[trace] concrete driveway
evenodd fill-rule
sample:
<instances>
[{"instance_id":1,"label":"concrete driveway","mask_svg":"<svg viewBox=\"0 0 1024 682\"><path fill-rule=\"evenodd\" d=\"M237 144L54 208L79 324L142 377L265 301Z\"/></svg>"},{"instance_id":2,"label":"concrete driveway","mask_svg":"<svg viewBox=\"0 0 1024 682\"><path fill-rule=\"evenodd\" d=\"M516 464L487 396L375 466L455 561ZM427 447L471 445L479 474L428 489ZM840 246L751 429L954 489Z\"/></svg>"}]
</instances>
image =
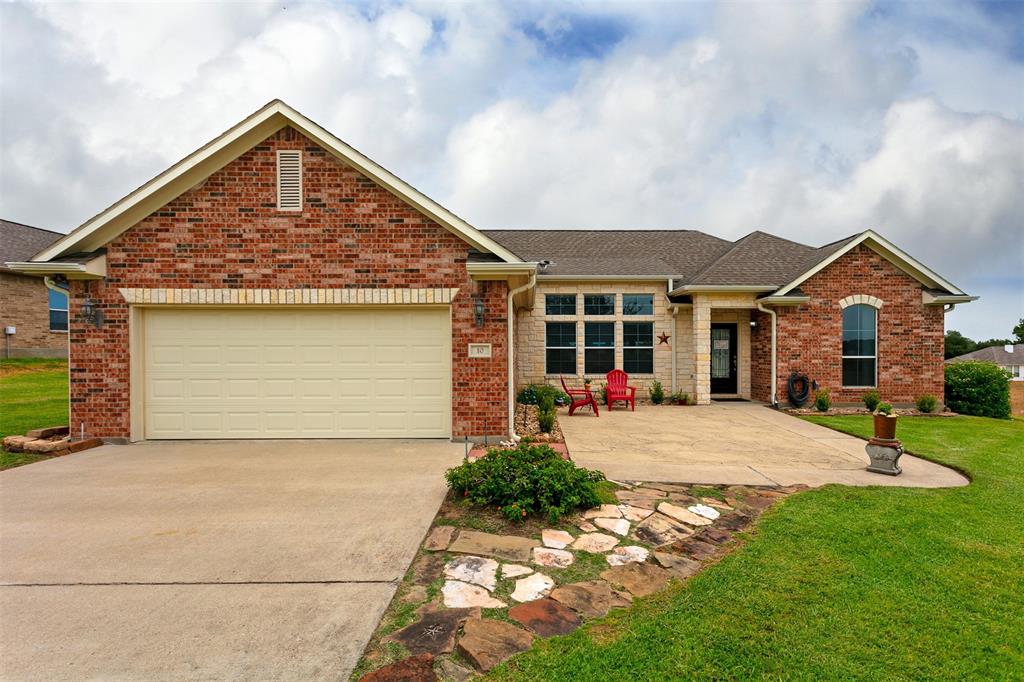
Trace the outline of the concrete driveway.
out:
<instances>
[{"instance_id":1,"label":"concrete driveway","mask_svg":"<svg viewBox=\"0 0 1024 682\"><path fill-rule=\"evenodd\" d=\"M0 640L0 678L21 680L104 679L344 679L355 665L433 518L445 492L444 469L460 462L462 446L442 441L191 441L105 447L0 473L0 618L5 634Z\"/></svg>"},{"instance_id":2,"label":"concrete driveway","mask_svg":"<svg viewBox=\"0 0 1024 682\"><path fill-rule=\"evenodd\" d=\"M572 459L585 467L598 469L614 480L761 485L823 485L829 483L917 487L949 487L965 485L970 481L954 470L907 454L899 460L904 472L897 478L865 471L868 461L864 441L800 419L757 403L725 402L704 406L637 406L635 413L621 408L609 412L602 409L598 418L586 411L570 417L563 411L558 418Z\"/></svg>"}]
</instances>

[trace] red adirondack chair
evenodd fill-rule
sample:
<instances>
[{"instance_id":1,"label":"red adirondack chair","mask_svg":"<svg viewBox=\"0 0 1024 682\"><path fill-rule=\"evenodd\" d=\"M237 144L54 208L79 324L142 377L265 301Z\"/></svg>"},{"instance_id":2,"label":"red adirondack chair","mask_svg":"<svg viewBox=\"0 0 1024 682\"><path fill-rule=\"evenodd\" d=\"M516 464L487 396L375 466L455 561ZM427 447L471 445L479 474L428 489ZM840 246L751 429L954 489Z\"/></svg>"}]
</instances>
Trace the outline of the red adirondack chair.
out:
<instances>
[{"instance_id":1,"label":"red adirondack chair","mask_svg":"<svg viewBox=\"0 0 1024 682\"><path fill-rule=\"evenodd\" d=\"M620 369L615 369L607 373L606 396L608 409L611 410L613 402L619 401L626 402L630 405L632 411L635 411L635 396L636 388L628 385L628 374Z\"/></svg>"},{"instance_id":2,"label":"red adirondack chair","mask_svg":"<svg viewBox=\"0 0 1024 682\"><path fill-rule=\"evenodd\" d=\"M593 410L595 416L599 416L598 408L598 404L594 397L593 393L587 388L581 389L569 389L566 384L564 377L560 376L561 383L564 391L570 397L569 416L573 415L576 410L589 405Z\"/></svg>"}]
</instances>

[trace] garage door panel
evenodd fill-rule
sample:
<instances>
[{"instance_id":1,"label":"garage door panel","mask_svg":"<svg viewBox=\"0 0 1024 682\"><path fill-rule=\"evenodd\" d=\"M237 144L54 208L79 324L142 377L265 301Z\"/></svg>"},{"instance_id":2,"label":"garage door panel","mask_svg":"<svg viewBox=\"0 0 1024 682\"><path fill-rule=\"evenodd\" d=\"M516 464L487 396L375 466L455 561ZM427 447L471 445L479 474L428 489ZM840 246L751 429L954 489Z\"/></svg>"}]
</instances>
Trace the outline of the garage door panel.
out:
<instances>
[{"instance_id":1,"label":"garage door panel","mask_svg":"<svg viewBox=\"0 0 1024 682\"><path fill-rule=\"evenodd\" d=\"M161 309L145 311L145 417L147 438L431 437L444 437L450 434L450 316L446 309L419 310L403 309L345 311L340 309L250 310L198 309Z\"/></svg>"}]
</instances>

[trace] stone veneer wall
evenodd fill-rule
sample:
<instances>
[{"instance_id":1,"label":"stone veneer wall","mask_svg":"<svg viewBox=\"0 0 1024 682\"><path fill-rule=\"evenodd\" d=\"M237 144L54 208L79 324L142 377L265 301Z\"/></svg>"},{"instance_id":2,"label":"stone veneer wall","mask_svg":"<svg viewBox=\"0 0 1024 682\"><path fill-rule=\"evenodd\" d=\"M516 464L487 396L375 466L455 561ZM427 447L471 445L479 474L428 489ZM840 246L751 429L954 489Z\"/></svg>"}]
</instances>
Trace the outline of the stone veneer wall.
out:
<instances>
[{"instance_id":1,"label":"stone veneer wall","mask_svg":"<svg viewBox=\"0 0 1024 682\"><path fill-rule=\"evenodd\" d=\"M0 271L0 332L8 326L16 326L16 333L2 341L4 345L0 350L0 357L6 356L9 341L11 357L67 357L68 332L49 330L49 293L41 278Z\"/></svg>"},{"instance_id":2,"label":"stone veneer wall","mask_svg":"<svg viewBox=\"0 0 1024 682\"><path fill-rule=\"evenodd\" d=\"M567 384L578 386L582 385L584 361L584 321L616 321L616 367L622 368L622 321L652 321L654 325L654 373L649 375L630 375L630 383L638 387L637 397L647 400L649 387L655 381L661 381L666 394L671 390L672 342L678 340L678 331L673 328L672 315L665 295L667 282L622 283L616 282L540 282L536 285L534 308L518 310L516 329L517 383L520 387L530 383L548 383L555 386L560 386L558 375L546 375L545 370L545 322L577 321L577 375L566 375ZM616 294L616 311L614 316L583 316L583 294ZM654 302L654 314L650 316L622 316L622 294L639 294L652 293ZM545 316L545 294L577 294L577 315ZM605 375L587 375L594 379L594 387L599 389ZM661 333L670 334L669 344L659 344L657 337Z\"/></svg>"},{"instance_id":3,"label":"stone veneer wall","mask_svg":"<svg viewBox=\"0 0 1024 682\"><path fill-rule=\"evenodd\" d=\"M507 434L507 288L504 282L474 283L465 271L469 245L289 127L275 134L110 242L107 254L108 277L104 281L72 283L70 380L72 432L77 433L82 422L88 435L126 439L130 433L129 307L119 288L230 289L459 288L451 307L453 336L452 436ZM304 210L284 213L276 209L276 150L303 149ZM98 301L106 319L101 329L82 323L79 312L88 291ZM492 343L492 358L468 359L468 343ZM484 326L475 326L472 297L482 294L487 312Z\"/></svg>"}]
</instances>

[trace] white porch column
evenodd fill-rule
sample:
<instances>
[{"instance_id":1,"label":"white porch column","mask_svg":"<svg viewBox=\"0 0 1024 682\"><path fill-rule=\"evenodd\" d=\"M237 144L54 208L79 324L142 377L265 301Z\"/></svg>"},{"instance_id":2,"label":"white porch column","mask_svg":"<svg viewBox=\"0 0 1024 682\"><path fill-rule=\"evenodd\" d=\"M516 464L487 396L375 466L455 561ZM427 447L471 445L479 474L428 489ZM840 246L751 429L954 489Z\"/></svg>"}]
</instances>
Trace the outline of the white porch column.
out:
<instances>
[{"instance_id":1,"label":"white porch column","mask_svg":"<svg viewBox=\"0 0 1024 682\"><path fill-rule=\"evenodd\" d=\"M693 320L692 324L695 386L695 400L698 405L711 404L711 377L710 373L711 351L711 307L709 297L703 294L694 294L692 298L693 302L692 308Z\"/></svg>"}]
</instances>

